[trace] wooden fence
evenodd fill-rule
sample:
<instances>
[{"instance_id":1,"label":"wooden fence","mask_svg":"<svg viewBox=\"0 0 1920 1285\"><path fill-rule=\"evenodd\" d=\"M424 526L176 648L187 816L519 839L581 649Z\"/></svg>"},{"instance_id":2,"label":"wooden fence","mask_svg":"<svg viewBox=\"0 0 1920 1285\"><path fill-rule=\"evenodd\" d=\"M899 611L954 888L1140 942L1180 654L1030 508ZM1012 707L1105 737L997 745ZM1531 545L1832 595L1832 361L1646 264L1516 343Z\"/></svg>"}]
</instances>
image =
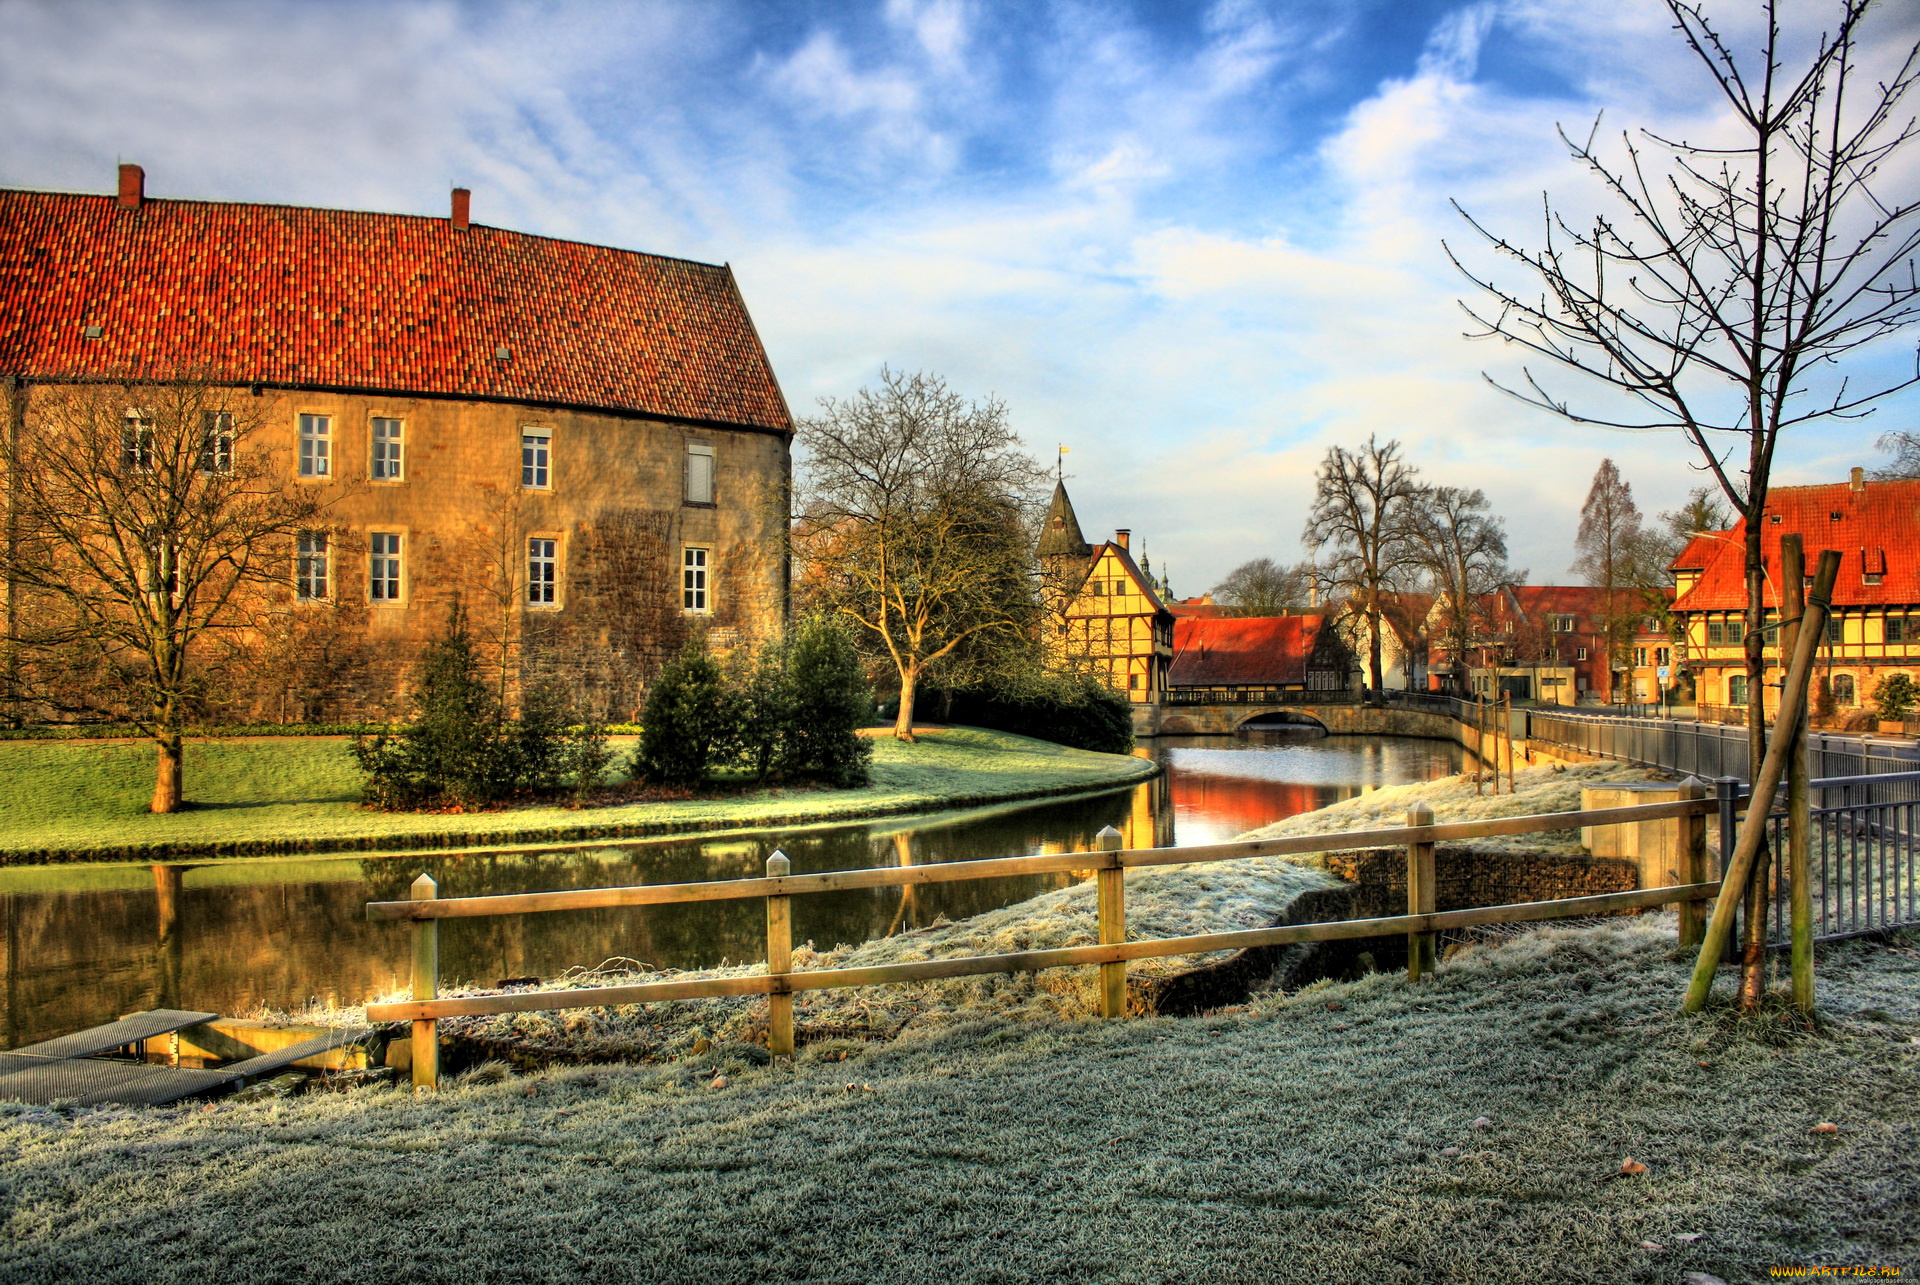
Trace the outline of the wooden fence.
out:
<instances>
[{"instance_id":1,"label":"wooden fence","mask_svg":"<svg viewBox=\"0 0 1920 1285\"><path fill-rule=\"evenodd\" d=\"M1124 1015L1126 963L1136 959L1400 934L1409 937L1409 977L1416 980L1434 968L1437 932L1490 923L1539 921L1679 904L1681 944L1698 944L1703 922L1698 903L1718 896L1709 866L1705 819L1717 806L1696 781L1686 784L1679 802L1438 824L1424 803L1410 808L1407 826L1178 848L1123 849L1118 831L1103 829L1094 851L792 875L785 855L773 853L762 878L440 899L435 881L423 873L412 885L410 900L367 903L369 921L411 920L413 928L413 999L366 1006L368 1021L412 1021L413 1084L427 1090L438 1084L437 1019L451 1017L744 995L769 995L769 1051L786 1056L794 1051L792 994L803 990L884 985L972 975L1098 965L1102 1014L1113 1019ZM762 974L565 990L438 998L438 923L444 919L727 900L766 899L768 972ZM790 897L832 891L1088 870L1096 874L1099 944L868 967L792 971ZM1127 940L1124 874L1127 869L1396 846L1406 847L1409 865L1409 914L1133 941ZM1436 843L1678 818L1685 819L1686 883L1663 888L1435 912L1434 851Z\"/></svg>"}]
</instances>

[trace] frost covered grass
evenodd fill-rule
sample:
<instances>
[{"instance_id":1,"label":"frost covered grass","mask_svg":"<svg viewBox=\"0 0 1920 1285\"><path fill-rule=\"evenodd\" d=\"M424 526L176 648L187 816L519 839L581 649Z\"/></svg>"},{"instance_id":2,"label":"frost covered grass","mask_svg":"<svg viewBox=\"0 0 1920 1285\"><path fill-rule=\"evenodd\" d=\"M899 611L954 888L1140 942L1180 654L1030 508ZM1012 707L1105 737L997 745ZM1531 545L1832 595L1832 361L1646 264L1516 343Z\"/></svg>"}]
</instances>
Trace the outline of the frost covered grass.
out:
<instances>
[{"instance_id":1,"label":"frost covered grass","mask_svg":"<svg viewBox=\"0 0 1920 1285\"><path fill-rule=\"evenodd\" d=\"M1016 1282L1677 1282L1698 1271L1735 1283L1765 1279L1772 1264L1920 1265L1920 937L1820 951L1823 1025L1815 1031L1779 1016L1677 1015L1687 965L1670 958L1672 919L1649 917L1585 929L1552 929L1462 953L1418 986L1386 975L1270 997L1207 1019L975 1020L872 1045L818 1043L790 1064L764 1065L764 1051L720 1043L687 1064L575 1068L522 1078L490 1068L434 1097L384 1090L169 1110L0 1108L0 1277L9 1280L595 1281ZM1627 1156L1647 1172L1618 1177Z\"/></svg>"},{"instance_id":2,"label":"frost covered grass","mask_svg":"<svg viewBox=\"0 0 1920 1285\"><path fill-rule=\"evenodd\" d=\"M1514 776L1515 793L1492 794L1490 783L1478 794L1471 774L1377 789L1309 813L1300 814L1238 836L1243 839L1269 838L1343 830L1348 831L1405 826L1408 807L1420 800L1431 805L1438 821L1468 821L1579 810L1582 788L1663 779L1659 773L1631 765L1605 762L1576 765L1549 763L1518 769ZM1530 851L1572 853L1579 849L1579 830L1480 839L1460 846L1489 851Z\"/></svg>"},{"instance_id":3,"label":"frost covered grass","mask_svg":"<svg viewBox=\"0 0 1920 1285\"><path fill-rule=\"evenodd\" d=\"M42 859L335 850L579 838L794 824L912 811L1121 784L1152 774L1152 764L1138 758L1093 753L1000 732L954 727L907 745L886 737L876 739L872 784L852 790L771 787L720 797L572 809L555 805L455 815L369 812L357 805L360 779L341 738L302 737L190 742L186 752L189 811L158 817L144 811L152 789L153 751L132 743L21 742L0 744L0 776L10 787L0 814L0 857L31 853ZM632 738L614 738L623 758Z\"/></svg>"}]
</instances>

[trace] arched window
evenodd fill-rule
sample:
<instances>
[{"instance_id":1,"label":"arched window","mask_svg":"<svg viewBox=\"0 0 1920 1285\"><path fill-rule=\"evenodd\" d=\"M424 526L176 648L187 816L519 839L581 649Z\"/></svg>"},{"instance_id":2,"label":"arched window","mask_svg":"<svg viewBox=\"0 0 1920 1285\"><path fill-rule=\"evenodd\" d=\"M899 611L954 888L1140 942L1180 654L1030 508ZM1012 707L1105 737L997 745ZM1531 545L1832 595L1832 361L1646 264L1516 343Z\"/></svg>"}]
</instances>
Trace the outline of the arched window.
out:
<instances>
[{"instance_id":1,"label":"arched window","mask_svg":"<svg viewBox=\"0 0 1920 1285\"><path fill-rule=\"evenodd\" d=\"M1843 706L1854 706L1857 701L1856 683L1854 675L1847 673L1834 674L1831 681L1833 698L1836 705Z\"/></svg>"}]
</instances>

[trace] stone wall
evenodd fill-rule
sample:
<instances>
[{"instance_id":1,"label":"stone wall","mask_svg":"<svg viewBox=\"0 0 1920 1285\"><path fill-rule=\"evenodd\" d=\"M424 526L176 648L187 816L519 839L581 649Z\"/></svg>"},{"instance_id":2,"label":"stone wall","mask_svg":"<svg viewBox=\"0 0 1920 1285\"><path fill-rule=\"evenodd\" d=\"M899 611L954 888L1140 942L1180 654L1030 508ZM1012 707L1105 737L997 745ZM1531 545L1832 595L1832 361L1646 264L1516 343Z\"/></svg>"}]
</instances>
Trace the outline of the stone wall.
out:
<instances>
[{"instance_id":1,"label":"stone wall","mask_svg":"<svg viewBox=\"0 0 1920 1285\"><path fill-rule=\"evenodd\" d=\"M1536 853L1480 852L1440 845L1435 851L1436 909L1442 911L1635 890L1638 886L1638 869L1631 860ZM1356 887L1355 915L1363 919L1408 914L1406 852L1401 847L1326 854L1327 871Z\"/></svg>"},{"instance_id":2,"label":"stone wall","mask_svg":"<svg viewBox=\"0 0 1920 1285\"><path fill-rule=\"evenodd\" d=\"M398 713L424 647L442 634L457 600L488 669L504 666L510 694L524 681L557 680L588 710L614 720L632 719L657 668L693 632L704 631L719 650L750 647L779 630L786 613L789 442L782 434L514 404L403 396L220 389L207 404L233 406L239 449L327 503L319 528L329 536L329 593L324 601L295 601L292 548L267 553L285 578L241 608L249 627L207 644L201 664L215 676L208 716L216 721L336 721ZM397 601L374 601L369 591L370 536L377 531L401 537L403 576ZM300 415L328 416L330 467L325 478L297 476ZM528 541L532 536L555 540L558 569L555 603L527 602ZM373 478L372 419L400 420L404 464L398 479ZM689 545L708 550L709 610L686 612L681 601L682 556ZM713 451L713 503L688 503L684 479L690 443ZM531 428L550 438L546 485L523 486L522 434ZM36 387L16 395L27 424L59 392Z\"/></svg>"}]
</instances>

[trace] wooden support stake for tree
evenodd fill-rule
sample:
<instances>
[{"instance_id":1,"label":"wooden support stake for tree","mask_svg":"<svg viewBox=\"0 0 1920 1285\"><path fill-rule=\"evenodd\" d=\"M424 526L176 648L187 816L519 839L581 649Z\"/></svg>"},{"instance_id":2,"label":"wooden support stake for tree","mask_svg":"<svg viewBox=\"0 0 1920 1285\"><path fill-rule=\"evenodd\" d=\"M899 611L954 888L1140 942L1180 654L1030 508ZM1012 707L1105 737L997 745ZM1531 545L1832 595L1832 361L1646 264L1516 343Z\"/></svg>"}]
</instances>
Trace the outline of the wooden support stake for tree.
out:
<instances>
[{"instance_id":1,"label":"wooden support stake for tree","mask_svg":"<svg viewBox=\"0 0 1920 1285\"><path fill-rule=\"evenodd\" d=\"M1413 915L1432 914L1436 909L1435 845L1431 842L1416 841L1408 844L1408 913ZM1437 966L1437 935L1429 931L1408 933L1408 977L1411 982L1432 973ZM1434 824L1434 812L1426 802L1414 802L1407 812L1408 827L1426 827Z\"/></svg>"},{"instance_id":2,"label":"wooden support stake for tree","mask_svg":"<svg viewBox=\"0 0 1920 1285\"><path fill-rule=\"evenodd\" d=\"M766 897L767 927L767 969L770 976L777 976L791 971L791 896L782 894ZM772 1056L792 1056L795 1049L793 998L790 991L776 991L769 996L768 1049ZM765 873L768 878L784 878L791 873L790 859L782 852L777 850L766 859Z\"/></svg>"},{"instance_id":3,"label":"wooden support stake for tree","mask_svg":"<svg viewBox=\"0 0 1920 1285\"><path fill-rule=\"evenodd\" d=\"M412 993L415 1000L437 999L438 981L438 919L427 918L413 920L413 962ZM437 1022L432 1019L412 1021L412 1081L416 1092L437 1090L438 1085ZM427 874L422 872L410 887L411 900L422 901L437 899L437 883Z\"/></svg>"},{"instance_id":4,"label":"wooden support stake for tree","mask_svg":"<svg viewBox=\"0 0 1920 1285\"><path fill-rule=\"evenodd\" d=\"M1711 881L1707 852L1707 817L1703 814L1677 821L1681 841L1682 883L1702 883ZM1679 945L1684 948L1698 946L1704 927L1703 911L1699 902L1687 901L1679 904ZM1707 794L1706 783L1690 775L1679 785L1678 796L1683 801L1704 799Z\"/></svg>"},{"instance_id":5,"label":"wooden support stake for tree","mask_svg":"<svg viewBox=\"0 0 1920 1285\"><path fill-rule=\"evenodd\" d=\"M1730 938L1735 910L1752 875L1768 824L1772 801L1780 786L1794 738L1774 736L1753 785L1753 793L1735 848L1726 862L1721 893L1717 898L1682 1011L1695 1014L1703 1008L1711 992L1715 967ZM1824 629L1841 557L1837 550L1822 551L1813 589L1808 595L1800 631L1782 691L1778 723L1792 727L1803 712L1815 654Z\"/></svg>"},{"instance_id":6,"label":"wooden support stake for tree","mask_svg":"<svg viewBox=\"0 0 1920 1285\"><path fill-rule=\"evenodd\" d=\"M1116 865L1097 869L1096 874L1099 942L1103 945L1119 945L1127 940L1124 882L1125 868ZM1121 961L1100 965L1101 1012L1104 1018L1124 1017L1126 998L1126 963ZM1096 835L1095 849L1102 852L1117 852L1123 848L1123 835L1112 826L1106 826Z\"/></svg>"},{"instance_id":7,"label":"wooden support stake for tree","mask_svg":"<svg viewBox=\"0 0 1920 1285\"><path fill-rule=\"evenodd\" d=\"M1511 690L1502 697L1504 712L1501 722L1501 732L1504 745L1507 786L1507 793L1512 794L1517 793L1517 786L1514 779L1514 754L1512 741L1513 711Z\"/></svg>"},{"instance_id":8,"label":"wooden support stake for tree","mask_svg":"<svg viewBox=\"0 0 1920 1285\"><path fill-rule=\"evenodd\" d=\"M1792 741L1787 764L1788 850L1791 988L1793 1005L1810 1014L1814 1006L1810 864L1810 806L1806 736L1809 719L1804 704L1800 718L1783 732ZM1796 650L1804 612L1805 565L1802 535L1791 533L1783 536L1781 550L1782 590L1782 648L1788 654Z\"/></svg>"},{"instance_id":9,"label":"wooden support stake for tree","mask_svg":"<svg viewBox=\"0 0 1920 1285\"><path fill-rule=\"evenodd\" d=\"M1486 702L1483 694L1476 694L1476 712L1475 723L1476 737L1475 748L1476 762L1475 780L1477 797L1484 793L1483 786L1487 763L1486 750Z\"/></svg>"}]
</instances>

